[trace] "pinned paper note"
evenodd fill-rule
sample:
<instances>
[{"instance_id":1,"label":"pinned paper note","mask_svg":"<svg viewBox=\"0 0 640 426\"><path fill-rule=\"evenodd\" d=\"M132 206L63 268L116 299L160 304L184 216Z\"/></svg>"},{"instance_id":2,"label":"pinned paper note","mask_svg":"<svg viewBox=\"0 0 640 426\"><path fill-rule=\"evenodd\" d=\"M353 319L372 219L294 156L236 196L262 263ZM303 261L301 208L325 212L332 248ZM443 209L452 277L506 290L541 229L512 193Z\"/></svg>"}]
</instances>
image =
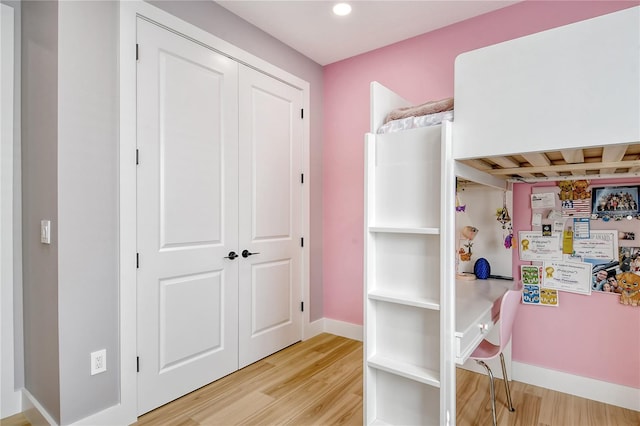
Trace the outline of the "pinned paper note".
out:
<instances>
[{"instance_id":1,"label":"pinned paper note","mask_svg":"<svg viewBox=\"0 0 640 426\"><path fill-rule=\"evenodd\" d=\"M533 213L532 216L532 226L541 226L542 224L542 214L540 213Z\"/></svg>"},{"instance_id":2,"label":"pinned paper note","mask_svg":"<svg viewBox=\"0 0 640 426\"><path fill-rule=\"evenodd\" d=\"M590 239L590 218L573 218L573 226L574 232L573 239Z\"/></svg>"},{"instance_id":3,"label":"pinned paper note","mask_svg":"<svg viewBox=\"0 0 640 426\"><path fill-rule=\"evenodd\" d=\"M531 194L531 209L550 208L555 208L555 193L537 193L535 194Z\"/></svg>"}]
</instances>

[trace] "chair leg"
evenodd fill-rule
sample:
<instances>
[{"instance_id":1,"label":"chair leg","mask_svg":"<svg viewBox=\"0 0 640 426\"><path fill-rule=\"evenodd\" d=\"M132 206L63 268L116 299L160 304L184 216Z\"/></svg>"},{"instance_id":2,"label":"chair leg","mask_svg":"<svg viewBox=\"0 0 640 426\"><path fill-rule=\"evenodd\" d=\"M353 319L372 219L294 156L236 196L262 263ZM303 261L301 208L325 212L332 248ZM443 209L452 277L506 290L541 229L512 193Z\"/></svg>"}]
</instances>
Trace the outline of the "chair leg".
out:
<instances>
[{"instance_id":1,"label":"chair leg","mask_svg":"<svg viewBox=\"0 0 640 426\"><path fill-rule=\"evenodd\" d=\"M497 426L496 414L495 397L494 378L491 370L488 365L484 362L480 360L475 360L478 364L483 366L487 371L490 383L490 392L492 408L493 422L493 426Z\"/></svg>"},{"instance_id":2,"label":"chair leg","mask_svg":"<svg viewBox=\"0 0 640 426\"><path fill-rule=\"evenodd\" d=\"M514 409L510 393L509 381L507 375L506 367L503 354L501 351L500 356L501 363L503 374L505 385L509 412L510 410L512 412L516 410Z\"/></svg>"}]
</instances>

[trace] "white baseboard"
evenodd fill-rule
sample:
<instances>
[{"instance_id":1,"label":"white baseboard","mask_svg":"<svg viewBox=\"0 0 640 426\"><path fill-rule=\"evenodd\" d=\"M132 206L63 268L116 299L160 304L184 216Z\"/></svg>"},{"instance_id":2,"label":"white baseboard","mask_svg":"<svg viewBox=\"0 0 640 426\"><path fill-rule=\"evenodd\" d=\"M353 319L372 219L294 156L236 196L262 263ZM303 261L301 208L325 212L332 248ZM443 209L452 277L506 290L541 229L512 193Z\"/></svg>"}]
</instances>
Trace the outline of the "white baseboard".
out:
<instances>
[{"instance_id":1,"label":"white baseboard","mask_svg":"<svg viewBox=\"0 0 640 426\"><path fill-rule=\"evenodd\" d=\"M27 390L23 388L22 393L23 401L22 399L23 415L25 416L32 426L57 426L58 424L53 418L34 396Z\"/></svg>"},{"instance_id":2,"label":"white baseboard","mask_svg":"<svg viewBox=\"0 0 640 426\"><path fill-rule=\"evenodd\" d=\"M513 380L593 400L633 410L640 411L639 389L557 371L518 362L512 362Z\"/></svg>"},{"instance_id":3,"label":"white baseboard","mask_svg":"<svg viewBox=\"0 0 640 426\"><path fill-rule=\"evenodd\" d=\"M348 338L359 341L363 341L363 326L331 319L325 318L323 319L324 325L323 330L325 332Z\"/></svg>"}]
</instances>

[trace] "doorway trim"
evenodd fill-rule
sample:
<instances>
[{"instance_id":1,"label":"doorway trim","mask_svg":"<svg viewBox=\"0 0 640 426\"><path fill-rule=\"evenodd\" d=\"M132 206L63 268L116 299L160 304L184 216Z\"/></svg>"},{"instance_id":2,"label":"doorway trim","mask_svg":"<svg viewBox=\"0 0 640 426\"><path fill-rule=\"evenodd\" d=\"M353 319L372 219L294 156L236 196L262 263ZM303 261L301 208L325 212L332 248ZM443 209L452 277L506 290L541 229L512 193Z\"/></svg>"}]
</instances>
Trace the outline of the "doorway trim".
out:
<instances>
[{"instance_id":1,"label":"doorway trim","mask_svg":"<svg viewBox=\"0 0 640 426\"><path fill-rule=\"evenodd\" d=\"M0 244L0 291L2 327L0 349L2 353L0 367L3 379L0 388L0 419L20 412L22 408L21 399L22 378L19 341L22 333L22 324L20 319L21 281L20 275L16 273L22 256L13 249L19 247L21 240L21 223L19 207L15 202L16 195L20 196L20 182L16 178L20 172L19 160L20 156L20 93L19 89L20 77L20 42L19 38L20 24L20 12L15 13L14 8L11 4L0 3L0 29L1 35L0 60L0 90L2 94L0 124L0 160L2 173L0 177L0 233L2 237Z\"/></svg>"},{"instance_id":2,"label":"doorway trim","mask_svg":"<svg viewBox=\"0 0 640 426\"><path fill-rule=\"evenodd\" d=\"M137 386L136 363L137 327L136 309L136 266L135 262L137 229L136 220L136 66L136 22L139 17L153 22L246 65L303 91L303 109L310 112L309 83L199 28L141 0L120 2L120 39L119 43L120 103L119 180L119 230L120 352L120 404L84 420L81 424L131 424L137 420ZM310 120L306 118L303 124L303 168L300 172L305 174L302 198L302 217L305 242L302 255L302 298L308 305L310 281L309 267L310 211L310 160L309 156ZM313 336L310 320L310 308L303 311L302 339Z\"/></svg>"}]
</instances>

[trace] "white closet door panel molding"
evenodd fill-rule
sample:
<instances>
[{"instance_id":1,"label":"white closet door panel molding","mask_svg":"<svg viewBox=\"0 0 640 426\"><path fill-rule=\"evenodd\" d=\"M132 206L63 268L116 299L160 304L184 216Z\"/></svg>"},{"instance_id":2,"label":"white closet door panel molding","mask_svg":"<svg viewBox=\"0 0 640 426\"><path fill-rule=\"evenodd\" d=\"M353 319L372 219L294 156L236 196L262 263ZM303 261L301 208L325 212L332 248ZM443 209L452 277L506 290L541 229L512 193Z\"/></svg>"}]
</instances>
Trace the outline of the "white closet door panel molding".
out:
<instances>
[{"instance_id":1,"label":"white closet door panel molding","mask_svg":"<svg viewBox=\"0 0 640 426\"><path fill-rule=\"evenodd\" d=\"M143 20L139 20L138 41L144 52L138 63L138 219L138 355L140 359L140 372L138 376L138 413L143 413L196 389L237 369L237 296L238 260L224 258L238 247L238 239L237 63L181 36Z\"/></svg>"},{"instance_id":2,"label":"white closet door panel molding","mask_svg":"<svg viewBox=\"0 0 640 426\"><path fill-rule=\"evenodd\" d=\"M161 237L160 246L161 250L199 245L214 245L222 243L223 229L225 216L221 210L224 205L220 203L223 190L222 161L224 136L222 132L229 118L219 100L223 98L224 76L217 70L194 65L189 59L161 51L159 55L160 87L159 111L160 177L160 233ZM190 84L176 84L182 82Z\"/></svg>"}]
</instances>

